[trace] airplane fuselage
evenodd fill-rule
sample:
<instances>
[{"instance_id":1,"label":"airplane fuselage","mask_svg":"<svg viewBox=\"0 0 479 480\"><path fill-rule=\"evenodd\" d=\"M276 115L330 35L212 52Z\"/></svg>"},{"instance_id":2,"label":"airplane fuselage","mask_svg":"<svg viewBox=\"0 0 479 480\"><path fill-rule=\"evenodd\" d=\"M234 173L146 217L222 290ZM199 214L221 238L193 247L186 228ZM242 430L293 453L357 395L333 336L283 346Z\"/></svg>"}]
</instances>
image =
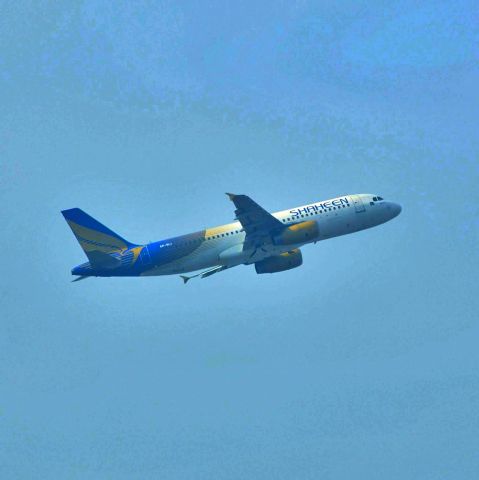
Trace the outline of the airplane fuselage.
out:
<instances>
[{"instance_id":1,"label":"airplane fuselage","mask_svg":"<svg viewBox=\"0 0 479 480\"><path fill-rule=\"evenodd\" d=\"M227 268L243 264L252 264L269 257L282 254L305 245L370 228L386 222L399 214L402 208L396 203L385 201L380 197L369 194L347 195L278 212L271 214L286 227L309 221L315 221L318 227L316 236L300 243L284 245L275 244L273 238L265 239L261 245L252 246L245 242L246 234L239 221L201 230L196 232L166 239L144 245L133 246L111 254L119 261L118 266L113 269L108 268L96 269L88 262L74 268L71 274L86 276L149 276L179 274L220 266Z\"/></svg>"}]
</instances>

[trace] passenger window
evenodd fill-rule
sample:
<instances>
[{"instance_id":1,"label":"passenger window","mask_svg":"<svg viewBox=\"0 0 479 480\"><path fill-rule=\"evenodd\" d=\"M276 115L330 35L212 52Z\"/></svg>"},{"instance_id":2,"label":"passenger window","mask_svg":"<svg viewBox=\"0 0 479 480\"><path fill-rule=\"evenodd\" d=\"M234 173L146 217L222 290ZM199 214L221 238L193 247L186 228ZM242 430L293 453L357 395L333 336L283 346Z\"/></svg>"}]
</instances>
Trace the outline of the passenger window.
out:
<instances>
[{"instance_id":1,"label":"passenger window","mask_svg":"<svg viewBox=\"0 0 479 480\"><path fill-rule=\"evenodd\" d=\"M374 206L375 204L372 200L370 203L371 206Z\"/></svg>"}]
</instances>

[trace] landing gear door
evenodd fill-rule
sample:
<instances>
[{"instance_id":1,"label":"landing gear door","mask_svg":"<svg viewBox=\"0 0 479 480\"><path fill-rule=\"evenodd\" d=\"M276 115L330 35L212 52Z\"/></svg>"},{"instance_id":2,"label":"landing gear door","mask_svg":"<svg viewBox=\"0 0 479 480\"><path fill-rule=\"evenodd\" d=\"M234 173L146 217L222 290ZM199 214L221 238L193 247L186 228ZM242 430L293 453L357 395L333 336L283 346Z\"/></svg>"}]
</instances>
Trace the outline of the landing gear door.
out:
<instances>
[{"instance_id":1,"label":"landing gear door","mask_svg":"<svg viewBox=\"0 0 479 480\"><path fill-rule=\"evenodd\" d=\"M364 212L365 210L365 208L360 196L358 195L350 195L354 205L356 213Z\"/></svg>"}]
</instances>

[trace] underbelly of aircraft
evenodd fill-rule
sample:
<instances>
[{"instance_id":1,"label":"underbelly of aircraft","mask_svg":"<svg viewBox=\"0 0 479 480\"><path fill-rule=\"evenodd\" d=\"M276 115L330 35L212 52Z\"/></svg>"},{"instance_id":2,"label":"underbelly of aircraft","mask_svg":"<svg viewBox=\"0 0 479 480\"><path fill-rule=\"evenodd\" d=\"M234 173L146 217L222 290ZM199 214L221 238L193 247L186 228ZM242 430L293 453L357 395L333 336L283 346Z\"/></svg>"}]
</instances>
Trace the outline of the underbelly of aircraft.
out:
<instances>
[{"instance_id":1,"label":"underbelly of aircraft","mask_svg":"<svg viewBox=\"0 0 479 480\"><path fill-rule=\"evenodd\" d=\"M202 252L195 255L191 254L182 258L166 264L158 266L154 266L140 274L143 276L156 276L187 273L212 267L219 265L223 265L229 268L244 264L252 264L266 258L286 252L305 245L301 244L288 246L275 246L271 244L252 250L244 251L240 254L236 254L231 256L222 256L222 253L231 249L231 247L219 250L215 249L208 252Z\"/></svg>"}]
</instances>

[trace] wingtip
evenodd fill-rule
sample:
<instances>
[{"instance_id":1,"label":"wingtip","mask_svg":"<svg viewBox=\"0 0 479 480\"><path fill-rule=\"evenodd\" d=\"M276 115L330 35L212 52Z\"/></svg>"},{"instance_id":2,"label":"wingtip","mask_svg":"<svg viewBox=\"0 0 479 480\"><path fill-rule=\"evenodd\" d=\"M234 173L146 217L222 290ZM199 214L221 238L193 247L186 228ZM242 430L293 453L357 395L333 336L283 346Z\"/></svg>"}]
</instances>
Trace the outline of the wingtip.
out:
<instances>
[{"instance_id":1,"label":"wingtip","mask_svg":"<svg viewBox=\"0 0 479 480\"><path fill-rule=\"evenodd\" d=\"M228 199L233 200L236 196L236 194L226 192L226 195L230 198Z\"/></svg>"},{"instance_id":2,"label":"wingtip","mask_svg":"<svg viewBox=\"0 0 479 480\"><path fill-rule=\"evenodd\" d=\"M190 279L190 277L186 276L180 275L181 279L182 279L184 284L186 284Z\"/></svg>"}]
</instances>

